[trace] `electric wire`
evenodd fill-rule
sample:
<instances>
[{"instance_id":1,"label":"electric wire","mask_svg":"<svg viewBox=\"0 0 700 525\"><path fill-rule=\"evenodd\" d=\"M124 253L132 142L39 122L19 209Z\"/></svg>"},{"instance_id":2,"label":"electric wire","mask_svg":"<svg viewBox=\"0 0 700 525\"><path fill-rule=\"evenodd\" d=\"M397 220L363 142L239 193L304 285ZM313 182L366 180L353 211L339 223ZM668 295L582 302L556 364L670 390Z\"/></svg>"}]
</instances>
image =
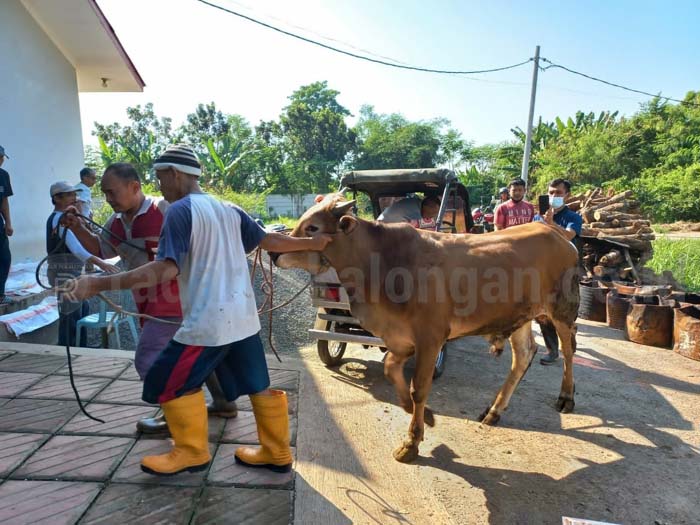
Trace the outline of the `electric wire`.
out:
<instances>
[{"instance_id":1,"label":"electric wire","mask_svg":"<svg viewBox=\"0 0 700 525\"><path fill-rule=\"evenodd\" d=\"M329 50L354 58L378 64L400 69L431 73L455 75L464 75L488 73L508 70L522 66L534 60L532 57L519 63L501 67L479 70L468 71L435 69L399 64L377 59L343 50L290 32L238 12L210 2L206 0L195 0L212 8L218 9L280 33Z\"/></svg>"},{"instance_id":2,"label":"electric wire","mask_svg":"<svg viewBox=\"0 0 700 525\"><path fill-rule=\"evenodd\" d=\"M700 104L671 97L664 96L659 93L657 94L652 93L632 88L619 84L608 81L580 72L559 64L557 64L544 57L540 57L541 61L550 65L539 67L543 72L553 68L556 69L561 69L572 74L586 78L590 80L631 92L651 97L658 98L679 103L682 104L696 107L700 107Z\"/></svg>"}]
</instances>

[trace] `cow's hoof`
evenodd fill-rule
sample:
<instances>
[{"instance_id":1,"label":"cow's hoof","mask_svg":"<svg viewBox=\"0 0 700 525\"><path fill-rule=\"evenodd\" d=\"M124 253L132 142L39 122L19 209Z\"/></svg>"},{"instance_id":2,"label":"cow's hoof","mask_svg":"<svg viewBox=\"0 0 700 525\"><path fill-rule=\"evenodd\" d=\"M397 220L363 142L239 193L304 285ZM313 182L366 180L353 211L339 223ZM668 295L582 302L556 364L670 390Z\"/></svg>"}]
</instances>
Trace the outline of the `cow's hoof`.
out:
<instances>
[{"instance_id":1,"label":"cow's hoof","mask_svg":"<svg viewBox=\"0 0 700 525\"><path fill-rule=\"evenodd\" d=\"M573 412L575 405L574 399L565 398L567 397L560 396L557 401L556 406L557 411L563 413L569 413Z\"/></svg>"},{"instance_id":2,"label":"cow's hoof","mask_svg":"<svg viewBox=\"0 0 700 525\"><path fill-rule=\"evenodd\" d=\"M500 415L490 412L490 406L479 416L478 420L484 424L492 426L496 425L500 419Z\"/></svg>"},{"instance_id":3,"label":"cow's hoof","mask_svg":"<svg viewBox=\"0 0 700 525\"><path fill-rule=\"evenodd\" d=\"M410 463L416 460L418 456L418 447L415 445L413 445L409 442L404 442L400 447L394 450L393 455L394 459L402 463Z\"/></svg>"},{"instance_id":4,"label":"cow's hoof","mask_svg":"<svg viewBox=\"0 0 700 525\"><path fill-rule=\"evenodd\" d=\"M429 408L426 407L424 410L424 423L430 427L434 427L435 425L435 419L433 411Z\"/></svg>"}]
</instances>

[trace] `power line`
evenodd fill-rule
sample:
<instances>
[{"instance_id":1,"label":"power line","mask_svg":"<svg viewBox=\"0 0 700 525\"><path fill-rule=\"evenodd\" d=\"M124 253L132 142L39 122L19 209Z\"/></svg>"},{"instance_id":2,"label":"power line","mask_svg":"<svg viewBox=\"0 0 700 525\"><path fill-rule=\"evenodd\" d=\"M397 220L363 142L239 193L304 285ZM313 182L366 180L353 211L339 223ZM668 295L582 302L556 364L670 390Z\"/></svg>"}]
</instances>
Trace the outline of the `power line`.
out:
<instances>
[{"instance_id":1,"label":"power line","mask_svg":"<svg viewBox=\"0 0 700 525\"><path fill-rule=\"evenodd\" d=\"M306 27L300 26L275 16L264 11L263 15L269 19L280 22L292 28L306 32L318 37L323 40L334 42L363 53L374 56L380 59L384 59L393 62L406 65L406 63L388 56L378 54L366 49L358 47L345 41L328 36L313 30ZM254 8L234 0L228 0L229 2L253 13L257 12Z\"/></svg>"},{"instance_id":2,"label":"power line","mask_svg":"<svg viewBox=\"0 0 700 525\"><path fill-rule=\"evenodd\" d=\"M541 67L542 71L546 71L552 68L561 69L570 73L576 75L604 84L631 92L652 97L657 97L669 101L677 102L683 104L698 107L700 107L700 104L695 103L661 95L647 92L628 87L601 79L581 72L579 72L562 65L554 63L545 58L540 58L541 61L549 64L547 67Z\"/></svg>"},{"instance_id":3,"label":"power line","mask_svg":"<svg viewBox=\"0 0 700 525\"><path fill-rule=\"evenodd\" d=\"M199 2L213 8L218 9L283 34L326 49L358 59L400 69L442 74L461 75L488 73L507 70L519 67L533 61L533 57L519 63L507 66L482 70L466 71L433 69L399 64L389 62L353 53L289 32L233 10L214 4L205 0L196 0Z\"/></svg>"}]
</instances>

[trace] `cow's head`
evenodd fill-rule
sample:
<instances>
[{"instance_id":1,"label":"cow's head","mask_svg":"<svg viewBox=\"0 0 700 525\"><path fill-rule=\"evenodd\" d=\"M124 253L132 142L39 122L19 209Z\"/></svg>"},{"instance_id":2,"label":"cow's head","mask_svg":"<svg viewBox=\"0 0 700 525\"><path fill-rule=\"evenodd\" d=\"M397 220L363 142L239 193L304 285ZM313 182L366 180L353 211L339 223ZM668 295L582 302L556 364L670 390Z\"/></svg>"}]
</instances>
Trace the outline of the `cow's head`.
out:
<instances>
[{"instance_id":1,"label":"cow's head","mask_svg":"<svg viewBox=\"0 0 700 525\"><path fill-rule=\"evenodd\" d=\"M355 203L354 200L347 201L341 193L335 193L326 196L303 214L298 223L290 235L294 237L311 237L322 234L351 233L358 224L357 219L350 213ZM285 268L300 268L316 274L326 270L329 264L321 252L309 251L278 254L271 254L273 260L278 267Z\"/></svg>"}]
</instances>

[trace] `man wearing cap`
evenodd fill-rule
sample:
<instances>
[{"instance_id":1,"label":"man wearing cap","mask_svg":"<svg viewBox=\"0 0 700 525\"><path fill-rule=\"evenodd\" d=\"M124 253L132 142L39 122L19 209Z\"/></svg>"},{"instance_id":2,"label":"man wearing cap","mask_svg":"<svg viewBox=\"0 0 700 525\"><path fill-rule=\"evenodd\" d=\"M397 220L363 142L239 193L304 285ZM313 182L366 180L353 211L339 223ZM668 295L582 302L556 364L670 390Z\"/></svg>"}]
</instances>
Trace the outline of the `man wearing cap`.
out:
<instances>
[{"instance_id":1,"label":"man wearing cap","mask_svg":"<svg viewBox=\"0 0 700 525\"><path fill-rule=\"evenodd\" d=\"M84 299L104 290L153 286L177 277L183 313L183 324L149 370L144 385L143 400L161 404L174 441L174 448L164 455L143 457L141 469L155 475L170 475L185 471L205 470L211 459L208 444L207 413L201 385L214 370L228 399L233 400L242 395L250 395L261 447L239 447L235 453L235 460L244 465L286 472L290 470L293 460L289 443L289 424L286 393L269 389L270 382L262 344L259 335L260 327L254 295L248 272L246 253L258 246L272 252L323 250L332 237L293 238L277 233L267 233L242 209L219 201L203 192L198 183L201 167L193 150L184 144L169 147L155 162L154 168L164 196L172 204L166 216L155 261L126 273L107 277L83 276L65 287L75 299Z\"/></svg>"},{"instance_id":2,"label":"man wearing cap","mask_svg":"<svg viewBox=\"0 0 700 525\"><path fill-rule=\"evenodd\" d=\"M107 167L101 179L101 189L114 212L108 219L100 236L95 235L75 215L67 214L64 220L89 252L106 257L120 257L129 271L154 260L158 249L158 242L169 203L165 199L148 196L143 193L139 174L130 163L113 163ZM141 318L141 333L136 348L134 364L139 377L144 380L154 361L178 330L182 320L182 314L177 280L172 280L152 287L132 290L138 312L167 322ZM237 417L236 402L228 402L214 373L205 382L214 400L207 406L210 415L227 418ZM150 434L168 431L165 417L160 416L140 419L136 424L138 431Z\"/></svg>"},{"instance_id":3,"label":"man wearing cap","mask_svg":"<svg viewBox=\"0 0 700 525\"><path fill-rule=\"evenodd\" d=\"M79 276L85 263L89 262L99 267L106 272L113 273L119 271L116 267L89 253L81 244L73 233L60 225L60 219L66 209L76 203L77 189L64 180L51 184L50 194L54 209L47 220L46 229L46 246L49 257L47 272L50 286L61 286L66 280ZM59 345L69 345L75 344L75 327L78 320L87 315L89 310L87 302L82 301L78 304L66 305L59 309L62 317L59 322ZM80 339L79 346L85 346L86 337L84 333Z\"/></svg>"},{"instance_id":4,"label":"man wearing cap","mask_svg":"<svg viewBox=\"0 0 700 525\"><path fill-rule=\"evenodd\" d=\"M6 154L3 146L0 146L0 305L10 303L10 299L5 296L5 286L9 274L11 263L11 254L9 246L9 237L13 235L13 231L9 203L8 198L13 195L9 173L2 168L5 159L9 158Z\"/></svg>"}]
</instances>

